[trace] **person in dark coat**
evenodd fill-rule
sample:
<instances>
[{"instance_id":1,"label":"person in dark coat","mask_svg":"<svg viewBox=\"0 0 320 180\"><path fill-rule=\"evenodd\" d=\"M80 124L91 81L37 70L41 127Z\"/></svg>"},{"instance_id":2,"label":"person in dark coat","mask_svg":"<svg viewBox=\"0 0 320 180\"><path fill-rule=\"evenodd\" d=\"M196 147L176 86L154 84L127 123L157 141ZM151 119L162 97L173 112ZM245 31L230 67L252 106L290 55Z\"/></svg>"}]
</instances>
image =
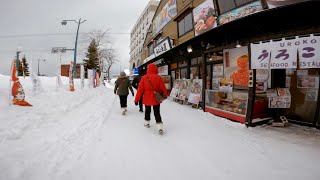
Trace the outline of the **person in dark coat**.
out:
<instances>
[{"instance_id":1,"label":"person in dark coat","mask_svg":"<svg viewBox=\"0 0 320 180\"><path fill-rule=\"evenodd\" d=\"M118 95L120 100L120 104L122 111L122 115L125 115L127 111L127 99L129 92L128 88L129 89L134 97L134 92L131 85L130 81L126 75L126 74L123 70L120 74L120 75L116 81L114 91L114 93Z\"/></svg>"},{"instance_id":2,"label":"person in dark coat","mask_svg":"<svg viewBox=\"0 0 320 180\"><path fill-rule=\"evenodd\" d=\"M132 87L134 87L137 91L138 89L138 87L140 82L143 75L143 71L142 69L138 71L138 75L133 79L132 83ZM141 97L139 103L137 102L134 104L139 105L139 112L143 112L143 109L142 96Z\"/></svg>"},{"instance_id":3,"label":"person in dark coat","mask_svg":"<svg viewBox=\"0 0 320 180\"><path fill-rule=\"evenodd\" d=\"M160 113L160 106L161 102L157 102L156 100L154 91L159 91L159 90L163 92L163 94L167 94L165 85L162 79L158 74L158 69L156 65L154 64L149 64L147 70L147 74L142 77L138 87L138 90L134 101L136 102L136 103L140 101L141 96L143 95L142 101L145 106L145 121L144 126L146 127L150 127L150 123L151 105L153 108L154 114L159 134L163 134L163 124L162 119ZM150 84L150 82L152 84L152 88Z\"/></svg>"}]
</instances>

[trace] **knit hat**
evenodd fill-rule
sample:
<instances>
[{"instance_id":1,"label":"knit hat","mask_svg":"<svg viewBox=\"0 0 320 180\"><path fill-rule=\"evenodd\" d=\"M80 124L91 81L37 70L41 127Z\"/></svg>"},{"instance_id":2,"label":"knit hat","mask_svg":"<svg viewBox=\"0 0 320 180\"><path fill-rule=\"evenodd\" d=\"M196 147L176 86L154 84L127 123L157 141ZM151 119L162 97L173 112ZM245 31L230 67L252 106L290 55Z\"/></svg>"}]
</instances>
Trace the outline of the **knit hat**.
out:
<instances>
[{"instance_id":1,"label":"knit hat","mask_svg":"<svg viewBox=\"0 0 320 180\"><path fill-rule=\"evenodd\" d=\"M121 73L120 71L120 76L126 76L126 74L123 70Z\"/></svg>"}]
</instances>

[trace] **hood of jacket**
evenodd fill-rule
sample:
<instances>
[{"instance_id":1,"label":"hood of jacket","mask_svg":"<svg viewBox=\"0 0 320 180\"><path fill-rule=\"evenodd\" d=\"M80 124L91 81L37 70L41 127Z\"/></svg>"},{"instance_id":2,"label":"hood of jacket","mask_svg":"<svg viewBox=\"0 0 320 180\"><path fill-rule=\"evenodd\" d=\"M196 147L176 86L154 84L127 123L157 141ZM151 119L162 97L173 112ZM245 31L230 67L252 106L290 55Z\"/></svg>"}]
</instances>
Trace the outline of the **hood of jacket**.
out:
<instances>
[{"instance_id":1,"label":"hood of jacket","mask_svg":"<svg viewBox=\"0 0 320 180\"><path fill-rule=\"evenodd\" d=\"M150 65L149 63L147 70L147 74L158 74L158 69L156 65L152 63Z\"/></svg>"}]
</instances>

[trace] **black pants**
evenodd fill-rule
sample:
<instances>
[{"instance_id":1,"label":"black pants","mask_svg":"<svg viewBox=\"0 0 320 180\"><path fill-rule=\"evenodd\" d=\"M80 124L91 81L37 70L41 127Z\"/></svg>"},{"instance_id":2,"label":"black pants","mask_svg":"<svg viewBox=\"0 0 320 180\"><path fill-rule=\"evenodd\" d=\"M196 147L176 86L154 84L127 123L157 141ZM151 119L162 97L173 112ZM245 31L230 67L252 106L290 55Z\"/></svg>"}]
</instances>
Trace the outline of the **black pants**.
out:
<instances>
[{"instance_id":1,"label":"black pants","mask_svg":"<svg viewBox=\"0 0 320 180\"><path fill-rule=\"evenodd\" d=\"M143 111L142 97L142 95L139 102L139 110L142 111Z\"/></svg>"},{"instance_id":2,"label":"black pants","mask_svg":"<svg viewBox=\"0 0 320 180\"><path fill-rule=\"evenodd\" d=\"M127 107L127 99L128 95L119 95L120 100L120 104L121 108L123 108Z\"/></svg>"},{"instance_id":3,"label":"black pants","mask_svg":"<svg viewBox=\"0 0 320 180\"><path fill-rule=\"evenodd\" d=\"M153 106L154 115L155 117L156 123L162 123L162 121L160 113L160 104L158 105ZM146 121L150 121L151 107L152 106L145 106L145 119Z\"/></svg>"}]
</instances>

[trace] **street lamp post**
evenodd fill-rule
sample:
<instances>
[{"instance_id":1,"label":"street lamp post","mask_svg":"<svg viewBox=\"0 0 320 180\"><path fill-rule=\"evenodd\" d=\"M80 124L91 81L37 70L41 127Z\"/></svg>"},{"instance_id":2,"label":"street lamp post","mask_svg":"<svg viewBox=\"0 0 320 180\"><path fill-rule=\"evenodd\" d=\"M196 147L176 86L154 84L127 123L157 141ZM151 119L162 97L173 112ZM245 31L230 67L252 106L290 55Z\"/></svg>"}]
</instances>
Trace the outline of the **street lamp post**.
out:
<instances>
[{"instance_id":1,"label":"street lamp post","mask_svg":"<svg viewBox=\"0 0 320 180\"><path fill-rule=\"evenodd\" d=\"M77 30L75 43L74 54L74 65L73 69L74 73L74 77L76 77L76 62L77 50L77 46L78 36L80 24L84 23L86 20L81 21L81 17L78 22L75 20L64 20L60 23L63 25L66 25L67 23L67 21L73 21L78 24Z\"/></svg>"},{"instance_id":2,"label":"street lamp post","mask_svg":"<svg viewBox=\"0 0 320 180\"><path fill-rule=\"evenodd\" d=\"M41 61L45 62L47 60L43 59L38 59L38 76L40 76L39 65L40 60Z\"/></svg>"}]
</instances>

